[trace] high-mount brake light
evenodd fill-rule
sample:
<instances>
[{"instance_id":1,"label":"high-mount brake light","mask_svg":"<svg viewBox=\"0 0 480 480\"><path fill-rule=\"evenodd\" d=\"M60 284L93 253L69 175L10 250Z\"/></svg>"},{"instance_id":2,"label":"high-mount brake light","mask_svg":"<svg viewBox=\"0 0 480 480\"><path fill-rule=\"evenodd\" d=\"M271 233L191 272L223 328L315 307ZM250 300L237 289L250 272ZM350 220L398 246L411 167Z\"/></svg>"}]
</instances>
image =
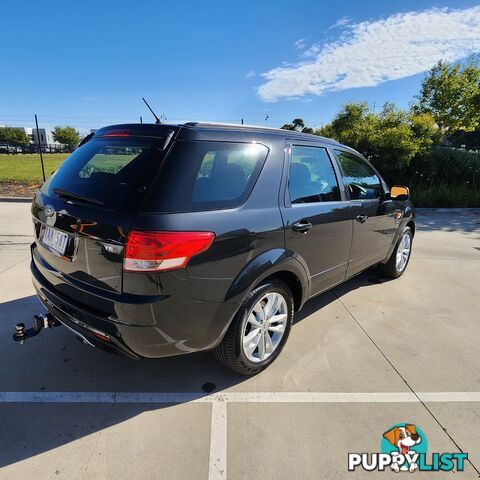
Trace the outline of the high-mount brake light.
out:
<instances>
[{"instance_id":1,"label":"high-mount brake light","mask_svg":"<svg viewBox=\"0 0 480 480\"><path fill-rule=\"evenodd\" d=\"M128 130L110 130L101 135L103 137L126 137L130 136L130 131Z\"/></svg>"},{"instance_id":2,"label":"high-mount brake light","mask_svg":"<svg viewBox=\"0 0 480 480\"><path fill-rule=\"evenodd\" d=\"M184 267L192 257L207 250L211 245L215 238L214 232L196 231L179 231L173 232L132 230L128 235L124 250L124 256L123 267L125 271L142 272L148 272L172 270Z\"/></svg>"}]
</instances>

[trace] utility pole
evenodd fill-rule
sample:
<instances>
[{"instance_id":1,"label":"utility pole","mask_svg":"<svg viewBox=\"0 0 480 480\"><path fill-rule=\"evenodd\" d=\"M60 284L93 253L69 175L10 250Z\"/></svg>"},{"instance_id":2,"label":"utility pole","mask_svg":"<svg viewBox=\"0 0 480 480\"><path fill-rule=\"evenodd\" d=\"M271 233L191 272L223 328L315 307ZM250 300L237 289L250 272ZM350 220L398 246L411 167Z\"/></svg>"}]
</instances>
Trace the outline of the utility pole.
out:
<instances>
[{"instance_id":1,"label":"utility pole","mask_svg":"<svg viewBox=\"0 0 480 480\"><path fill-rule=\"evenodd\" d=\"M140 116L140 122L142 125L143 121L142 116Z\"/></svg>"},{"instance_id":2,"label":"utility pole","mask_svg":"<svg viewBox=\"0 0 480 480\"><path fill-rule=\"evenodd\" d=\"M265 119L265 125L267 128L268 124L268 119L270 118L268 114L266 114Z\"/></svg>"},{"instance_id":3,"label":"utility pole","mask_svg":"<svg viewBox=\"0 0 480 480\"><path fill-rule=\"evenodd\" d=\"M244 125L244 120L245 119L241 118L241 125Z\"/></svg>"},{"instance_id":4,"label":"utility pole","mask_svg":"<svg viewBox=\"0 0 480 480\"><path fill-rule=\"evenodd\" d=\"M40 142L40 137L38 123L37 115L35 113L35 118L37 137L37 144L39 151L41 163L43 180L45 182L46 179L45 174L44 164L42 152L42 148Z\"/></svg>"}]
</instances>

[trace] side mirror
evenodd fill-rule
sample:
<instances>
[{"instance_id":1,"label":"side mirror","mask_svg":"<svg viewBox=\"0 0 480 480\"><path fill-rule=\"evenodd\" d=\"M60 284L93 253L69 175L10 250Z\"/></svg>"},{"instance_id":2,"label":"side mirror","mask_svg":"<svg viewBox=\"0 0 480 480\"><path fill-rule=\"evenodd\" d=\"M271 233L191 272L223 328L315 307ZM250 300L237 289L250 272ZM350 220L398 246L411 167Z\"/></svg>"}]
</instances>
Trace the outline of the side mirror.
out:
<instances>
[{"instance_id":1,"label":"side mirror","mask_svg":"<svg viewBox=\"0 0 480 480\"><path fill-rule=\"evenodd\" d=\"M409 188L404 186L393 186L391 189L390 193L390 197L393 199L397 200L402 201L408 200L410 196Z\"/></svg>"}]
</instances>

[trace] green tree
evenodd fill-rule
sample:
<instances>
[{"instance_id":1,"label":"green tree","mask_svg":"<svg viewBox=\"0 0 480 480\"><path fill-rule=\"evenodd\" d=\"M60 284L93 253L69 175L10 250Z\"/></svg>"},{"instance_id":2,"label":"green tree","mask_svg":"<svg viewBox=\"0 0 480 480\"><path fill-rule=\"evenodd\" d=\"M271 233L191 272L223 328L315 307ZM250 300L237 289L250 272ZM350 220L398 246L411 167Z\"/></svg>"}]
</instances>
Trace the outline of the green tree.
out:
<instances>
[{"instance_id":1,"label":"green tree","mask_svg":"<svg viewBox=\"0 0 480 480\"><path fill-rule=\"evenodd\" d=\"M376 130L372 138L372 145L374 149L374 154L372 160L379 168L394 172L403 170L407 167L414 156L420 152L422 139L416 137L412 127L411 119L409 113L398 109L392 103L387 103L377 117L377 121Z\"/></svg>"},{"instance_id":2,"label":"green tree","mask_svg":"<svg viewBox=\"0 0 480 480\"><path fill-rule=\"evenodd\" d=\"M68 126L63 127L59 126L56 126L52 133L54 140L64 145L68 146L70 148L74 148L80 141L80 134L76 131L74 127Z\"/></svg>"},{"instance_id":3,"label":"green tree","mask_svg":"<svg viewBox=\"0 0 480 480\"><path fill-rule=\"evenodd\" d=\"M23 129L10 127L0 127L0 142L17 143L24 144L29 142L29 138Z\"/></svg>"},{"instance_id":4,"label":"green tree","mask_svg":"<svg viewBox=\"0 0 480 480\"><path fill-rule=\"evenodd\" d=\"M289 124L285 124L280 128L286 130L297 131L305 133L314 133L313 129L305 126L304 120L300 118L296 118Z\"/></svg>"},{"instance_id":5,"label":"green tree","mask_svg":"<svg viewBox=\"0 0 480 480\"><path fill-rule=\"evenodd\" d=\"M410 122L413 134L417 139L421 140L420 149L420 153L428 153L432 146L440 144L442 139L440 130L432 114L427 112L416 113L413 109L410 113Z\"/></svg>"},{"instance_id":6,"label":"green tree","mask_svg":"<svg viewBox=\"0 0 480 480\"><path fill-rule=\"evenodd\" d=\"M316 131L316 134L335 139L336 140L358 150L368 157L370 157L375 153L372 145L372 141L377 124L377 118L374 114L370 113L367 103L363 102L359 103L348 103L344 105L340 111L335 117L331 123L325 125Z\"/></svg>"},{"instance_id":7,"label":"green tree","mask_svg":"<svg viewBox=\"0 0 480 480\"><path fill-rule=\"evenodd\" d=\"M361 152L383 171L392 175L405 170L416 155L429 148L434 141L437 128L431 115L426 113L416 114L398 109L394 104L390 103L385 104L381 112L377 114L371 113L366 103L347 103L331 122L315 132L320 135L332 138Z\"/></svg>"},{"instance_id":8,"label":"green tree","mask_svg":"<svg viewBox=\"0 0 480 480\"><path fill-rule=\"evenodd\" d=\"M429 71L423 81L417 104L413 108L416 113L427 112L432 114L439 128L442 135L451 134L457 131L473 131L480 123L480 70L475 61L470 60L463 66L459 63L451 64L441 61Z\"/></svg>"}]
</instances>

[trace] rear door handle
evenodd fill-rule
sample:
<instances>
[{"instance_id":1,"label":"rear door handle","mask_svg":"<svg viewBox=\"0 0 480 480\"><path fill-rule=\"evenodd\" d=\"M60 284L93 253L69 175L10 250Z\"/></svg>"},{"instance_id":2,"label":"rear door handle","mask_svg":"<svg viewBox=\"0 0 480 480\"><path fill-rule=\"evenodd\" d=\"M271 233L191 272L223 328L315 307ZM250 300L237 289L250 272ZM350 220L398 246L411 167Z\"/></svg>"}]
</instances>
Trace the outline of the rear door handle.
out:
<instances>
[{"instance_id":1,"label":"rear door handle","mask_svg":"<svg viewBox=\"0 0 480 480\"><path fill-rule=\"evenodd\" d=\"M364 223L368 218L369 217L365 214L361 214L355 217L355 219L360 223Z\"/></svg>"},{"instance_id":2,"label":"rear door handle","mask_svg":"<svg viewBox=\"0 0 480 480\"><path fill-rule=\"evenodd\" d=\"M312 223L307 220L302 220L292 225L292 230L296 232L305 233L306 233L313 227Z\"/></svg>"}]
</instances>

